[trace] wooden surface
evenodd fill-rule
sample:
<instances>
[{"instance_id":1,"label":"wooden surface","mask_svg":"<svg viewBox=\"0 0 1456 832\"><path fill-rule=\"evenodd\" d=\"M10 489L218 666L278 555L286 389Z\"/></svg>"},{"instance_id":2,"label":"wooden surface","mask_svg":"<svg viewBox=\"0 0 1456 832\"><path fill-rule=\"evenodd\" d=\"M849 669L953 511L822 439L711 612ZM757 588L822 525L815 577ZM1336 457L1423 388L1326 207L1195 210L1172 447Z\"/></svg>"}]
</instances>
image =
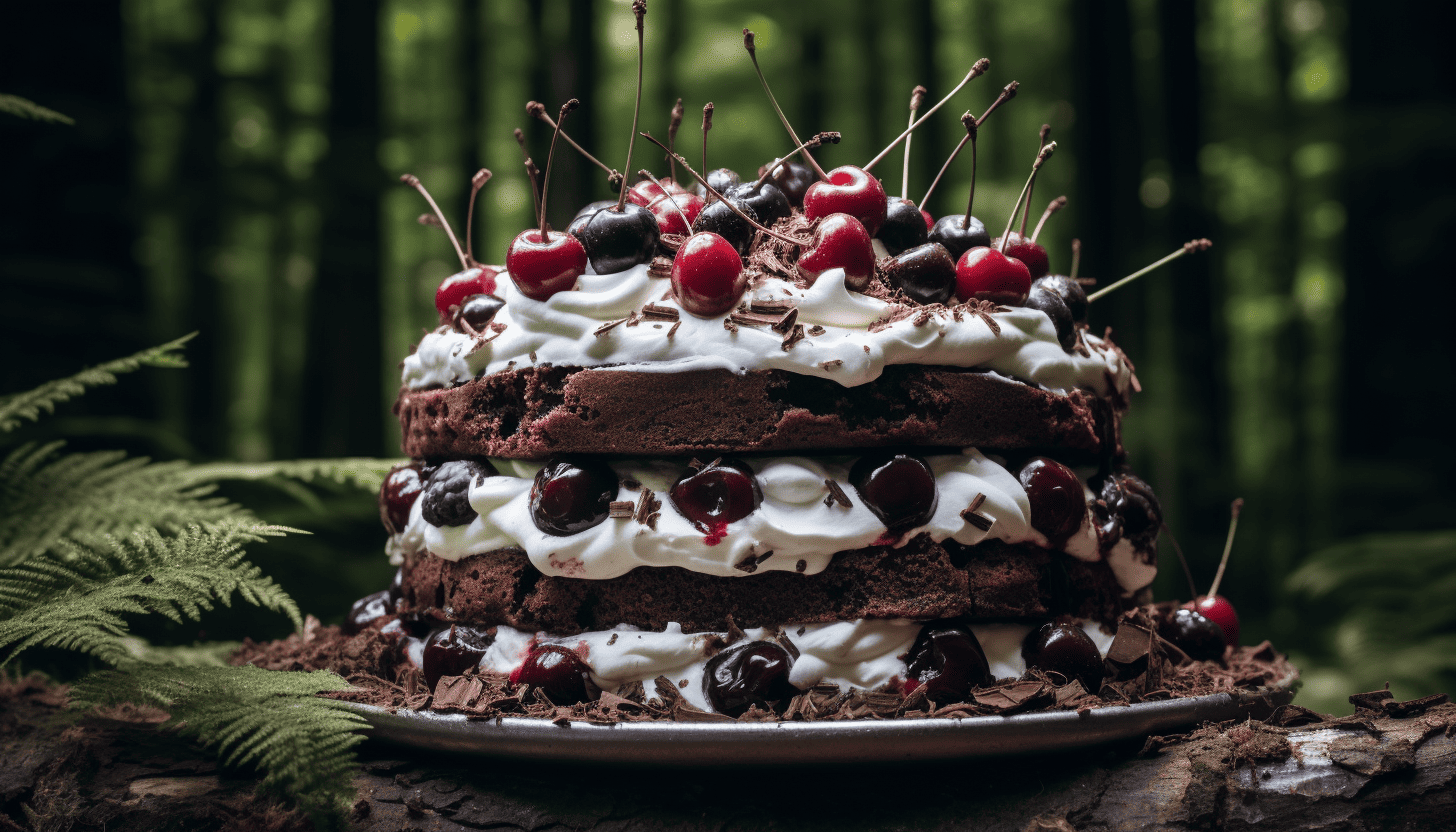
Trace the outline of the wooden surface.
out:
<instances>
[{"instance_id":1,"label":"wooden surface","mask_svg":"<svg viewBox=\"0 0 1456 832\"><path fill-rule=\"evenodd\" d=\"M1187 736L1112 746L1082 753L967 764L826 768L775 768L693 771L631 767L549 765L421 753L370 743L365 748L351 828L362 830L800 830L1079 830L1304 829L1337 830L1451 828L1456 811L1456 704L1429 704L1404 711L1380 706L1379 697L1354 717L1306 724L1317 716L1293 708L1282 713L1287 726L1247 723L1206 727ZM310 828L300 817L255 792L256 780L245 772L219 771L207 753L152 729L154 715L120 712L80 720L63 709L62 693L35 683L8 684L0 711L0 830L289 830Z\"/></svg>"}]
</instances>

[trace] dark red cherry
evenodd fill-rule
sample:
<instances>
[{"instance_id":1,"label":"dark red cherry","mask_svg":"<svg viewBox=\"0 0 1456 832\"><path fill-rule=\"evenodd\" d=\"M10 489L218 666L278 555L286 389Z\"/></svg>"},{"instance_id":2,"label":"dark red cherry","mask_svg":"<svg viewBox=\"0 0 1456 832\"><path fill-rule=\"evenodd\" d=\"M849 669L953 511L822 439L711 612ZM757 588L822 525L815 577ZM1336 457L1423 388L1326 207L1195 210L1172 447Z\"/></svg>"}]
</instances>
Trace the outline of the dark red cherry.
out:
<instances>
[{"instance_id":1,"label":"dark red cherry","mask_svg":"<svg viewBox=\"0 0 1456 832\"><path fill-rule=\"evenodd\" d=\"M957 296L962 302L974 298L1008 306L1020 306L1025 300L1030 290L1031 278L1026 266L1021 261L1005 256L993 248L980 247L967 250L957 262Z\"/></svg>"},{"instance_id":2,"label":"dark red cherry","mask_svg":"<svg viewBox=\"0 0 1456 832\"><path fill-rule=\"evenodd\" d=\"M741 183L740 176L736 172L726 168L719 168L708 172L705 177L709 185L720 194L726 193L729 189ZM707 199L709 195L700 183L693 188L694 193Z\"/></svg>"},{"instance_id":3,"label":"dark red cherry","mask_svg":"<svg viewBox=\"0 0 1456 832\"><path fill-rule=\"evenodd\" d=\"M530 685L540 689L555 705L569 705L586 701L588 697L586 682L590 672L588 667L574 651L558 645L539 645L532 650L523 663L510 674L509 681L515 685Z\"/></svg>"},{"instance_id":4,"label":"dark red cherry","mask_svg":"<svg viewBox=\"0 0 1456 832\"><path fill-rule=\"evenodd\" d=\"M1211 597L1205 596L1198 599L1194 604L1194 609L1220 627L1227 645L1235 647L1239 646L1240 640L1240 622L1234 607L1227 599L1220 595Z\"/></svg>"},{"instance_id":5,"label":"dark red cherry","mask_svg":"<svg viewBox=\"0 0 1456 832\"><path fill-rule=\"evenodd\" d=\"M1032 289L1025 303L1025 307L1043 312L1053 324L1059 343L1065 351L1071 352L1076 342L1076 331L1071 312L1061 297L1055 292L1038 288L1037 284L1033 283Z\"/></svg>"},{"instance_id":6,"label":"dark red cherry","mask_svg":"<svg viewBox=\"0 0 1456 832\"><path fill-rule=\"evenodd\" d=\"M988 684L992 681L988 663L983 650L973 632L967 628L933 621L922 628L906 657L909 680L917 687L924 687L930 699L941 702L965 701L974 687Z\"/></svg>"},{"instance_id":7,"label":"dark red cherry","mask_svg":"<svg viewBox=\"0 0 1456 832\"><path fill-rule=\"evenodd\" d=\"M578 211L567 228L567 233L579 238L580 232L590 218L599 211L616 205L616 199L607 199L591 202Z\"/></svg>"},{"instance_id":8,"label":"dark red cherry","mask_svg":"<svg viewBox=\"0 0 1456 832\"><path fill-rule=\"evenodd\" d=\"M1008 256L1022 261L1027 267L1033 279L1041 278L1049 273L1049 263L1047 251L1044 247L1017 232L1012 231L1004 252ZM991 247L1000 249L1002 238L998 237L991 242Z\"/></svg>"},{"instance_id":9,"label":"dark red cherry","mask_svg":"<svg viewBox=\"0 0 1456 832\"><path fill-rule=\"evenodd\" d=\"M686 193L686 191L670 179L658 180L662 186L650 180L639 181L630 188L627 193L628 201L641 206L648 207L656 200L669 194Z\"/></svg>"},{"instance_id":10,"label":"dark red cherry","mask_svg":"<svg viewBox=\"0 0 1456 832\"><path fill-rule=\"evenodd\" d=\"M484 331L504 304L504 300L496 296L488 294L477 294L469 297L459 306L453 320L456 329L464 331L463 323L468 325L477 332Z\"/></svg>"},{"instance_id":11,"label":"dark red cherry","mask_svg":"<svg viewBox=\"0 0 1456 832\"><path fill-rule=\"evenodd\" d=\"M781 219L787 219L792 213L792 207L788 198L778 187L770 182L761 183L753 182L735 186L724 193L725 197L741 199L752 207L757 220L765 226L771 227Z\"/></svg>"},{"instance_id":12,"label":"dark red cherry","mask_svg":"<svg viewBox=\"0 0 1456 832\"><path fill-rule=\"evenodd\" d=\"M889 255L893 256L912 248L926 244L928 230L922 213L912 201L898 197L888 197L886 218L876 237L883 243Z\"/></svg>"},{"instance_id":13,"label":"dark red cherry","mask_svg":"<svg viewBox=\"0 0 1456 832\"><path fill-rule=\"evenodd\" d=\"M1082 481L1065 465L1046 457L1035 457L1020 469L1018 478L1030 501L1030 521L1032 526L1046 536L1053 545L1059 547L1079 528L1087 512L1087 502Z\"/></svg>"},{"instance_id":14,"label":"dark red cherry","mask_svg":"<svg viewBox=\"0 0 1456 832\"><path fill-rule=\"evenodd\" d=\"M740 254L726 239L712 232L697 232L690 237L675 254L670 274L672 295L687 312L700 317L714 317L725 314L734 308L747 287L747 279ZM700 217L707 216L714 206L710 204Z\"/></svg>"},{"instance_id":15,"label":"dark red cherry","mask_svg":"<svg viewBox=\"0 0 1456 832\"><path fill-rule=\"evenodd\" d=\"M1034 281L1033 290L1041 289L1058 295L1067 307L1074 323L1086 323L1089 304L1084 288L1075 280L1065 275L1048 275Z\"/></svg>"},{"instance_id":16,"label":"dark red cherry","mask_svg":"<svg viewBox=\"0 0 1456 832\"><path fill-rule=\"evenodd\" d=\"M820 177L809 165L797 160L791 160L778 166L768 180L781 190L794 207L802 207L806 191L815 182L819 181ZM765 167L761 167L758 174L762 176ZM771 164L777 164L777 159Z\"/></svg>"},{"instance_id":17,"label":"dark red cherry","mask_svg":"<svg viewBox=\"0 0 1456 832\"><path fill-rule=\"evenodd\" d=\"M1226 645L1224 632L1218 624L1196 611L1179 608L1159 622L1159 635L1179 648L1191 658L1200 661L1215 661L1222 658Z\"/></svg>"},{"instance_id":18,"label":"dark red cherry","mask_svg":"<svg viewBox=\"0 0 1456 832\"><path fill-rule=\"evenodd\" d=\"M809 248L799 258L797 265L800 275L812 284L822 272L834 268L845 269L845 286L854 291L864 291L869 285L874 273L876 260L871 238L861 222L848 214L838 213L824 218L815 228Z\"/></svg>"},{"instance_id":19,"label":"dark red cherry","mask_svg":"<svg viewBox=\"0 0 1456 832\"><path fill-rule=\"evenodd\" d=\"M1100 691L1104 674L1104 659L1093 640L1079 627L1068 623L1056 624L1049 622L1028 634L1022 644L1022 655L1028 667L1060 674L1068 680L1079 680L1085 690L1094 694Z\"/></svg>"},{"instance_id":20,"label":"dark red cherry","mask_svg":"<svg viewBox=\"0 0 1456 832\"><path fill-rule=\"evenodd\" d=\"M381 522L390 535L402 533L407 525L412 507L422 492L423 484L418 467L414 462L394 467L383 481L378 499Z\"/></svg>"},{"instance_id":21,"label":"dark red cherry","mask_svg":"<svg viewBox=\"0 0 1456 832\"><path fill-rule=\"evenodd\" d=\"M1160 505L1152 490L1144 481L1129 473L1118 473L1110 476L1104 481L1099 495L1110 511L1119 518L1122 536L1140 546L1150 547L1154 544L1162 526L1163 517Z\"/></svg>"},{"instance_id":22,"label":"dark red cherry","mask_svg":"<svg viewBox=\"0 0 1456 832\"><path fill-rule=\"evenodd\" d=\"M553 459L548 461L536 475L530 496L530 506L533 522L541 531L554 536L572 535L598 525L608 517L611 502L619 492L619 478L610 467L596 460Z\"/></svg>"},{"instance_id":23,"label":"dark red cherry","mask_svg":"<svg viewBox=\"0 0 1456 832\"><path fill-rule=\"evenodd\" d=\"M691 224L707 204L702 198L692 194L676 194L657 199L649 207L658 223L661 234L673 234L685 236L691 234Z\"/></svg>"},{"instance_id":24,"label":"dark red cherry","mask_svg":"<svg viewBox=\"0 0 1456 832\"><path fill-rule=\"evenodd\" d=\"M695 220L693 226L693 233L710 232L724 239L741 255L746 254L757 229L740 215L728 207L727 201L755 221L761 220L751 205L739 198L728 197L724 200L718 200L706 205Z\"/></svg>"},{"instance_id":25,"label":"dark red cherry","mask_svg":"<svg viewBox=\"0 0 1456 832\"><path fill-rule=\"evenodd\" d=\"M582 246L595 274L613 274L650 261L655 254L660 234L656 217L646 207L628 202L623 205L620 211L614 206L597 211L574 233Z\"/></svg>"},{"instance_id":26,"label":"dark red cherry","mask_svg":"<svg viewBox=\"0 0 1456 832\"><path fill-rule=\"evenodd\" d=\"M723 526L741 519L755 510L761 502L762 494L753 469L744 461L729 458L721 460L680 477L670 490L670 499L681 514L690 520L710 528Z\"/></svg>"},{"instance_id":27,"label":"dark red cherry","mask_svg":"<svg viewBox=\"0 0 1456 832\"><path fill-rule=\"evenodd\" d=\"M793 659L784 648L774 642L756 641L723 650L708 661L703 678L703 693L716 712L731 716L739 716L755 705L766 709L781 708L800 691L788 681Z\"/></svg>"},{"instance_id":28,"label":"dark red cherry","mask_svg":"<svg viewBox=\"0 0 1456 832\"><path fill-rule=\"evenodd\" d=\"M442 282L436 292L435 303L441 325L450 323L454 314L454 307L460 306L468 297L478 294L492 294L496 288L496 276L502 270L499 266L482 266L451 275Z\"/></svg>"},{"instance_id":29,"label":"dark red cherry","mask_svg":"<svg viewBox=\"0 0 1456 832\"><path fill-rule=\"evenodd\" d=\"M854 166L842 166L829 172L828 179L813 183L806 191L804 199L804 214L810 220L820 219L834 213L846 213L858 218L872 236L876 235L884 223L887 210L886 196L880 181L862 169Z\"/></svg>"},{"instance_id":30,"label":"dark red cherry","mask_svg":"<svg viewBox=\"0 0 1456 832\"><path fill-rule=\"evenodd\" d=\"M426 640L423 652L423 673L429 688L433 691L441 677L448 676L458 676L473 668L477 667L495 638L494 628L484 629L466 625L452 624L431 633Z\"/></svg>"},{"instance_id":31,"label":"dark red cherry","mask_svg":"<svg viewBox=\"0 0 1456 832\"><path fill-rule=\"evenodd\" d=\"M498 475L491 463L481 460L455 460L444 463L434 470L426 482L421 497L422 516L425 521L438 527L445 527L467 525L479 515L469 502L469 491L475 479Z\"/></svg>"},{"instance_id":32,"label":"dark red cherry","mask_svg":"<svg viewBox=\"0 0 1456 832\"><path fill-rule=\"evenodd\" d=\"M363 597L354 602L341 627L342 634L351 635L359 633L377 619L393 614L395 610L395 601L388 588Z\"/></svg>"},{"instance_id":33,"label":"dark red cherry","mask_svg":"<svg viewBox=\"0 0 1456 832\"><path fill-rule=\"evenodd\" d=\"M585 273L588 257L580 242L569 234L553 231L548 232L544 242L538 229L532 228L520 233L509 246L506 258L507 271L520 292L528 298L543 301L560 292L572 289L581 275Z\"/></svg>"},{"instance_id":34,"label":"dark red cherry","mask_svg":"<svg viewBox=\"0 0 1456 832\"><path fill-rule=\"evenodd\" d=\"M926 210L922 208L920 211L928 232L934 225L934 220L931 214Z\"/></svg>"},{"instance_id":35,"label":"dark red cherry","mask_svg":"<svg viewBox=\"0 0 1456 832\"><path fill-rule=\"evenodd\" d=\"M938 243L927 243L906 250L895 256L884 269L885 279L892 286L901 290L911 300L921 304L948 303L953 295L956 285L956 266L948 251Z\"/></svg>"},{"instance_id":36,"label":"dark red cherry","mask_svg":"<svg viewBox=\"0 0 1456 832\"><path fill-rule=\"evenodd\" d=\"M957 260L968 250L978 247L989 246L991 239L982 221L972 215L966 228L960 226L966 215L950 215L941 218L934 223L928 234L928 241L942 244L950 252L952 257Z\"/></svg>"},{"instance_id":37,"label":"dark red cherry","mask_svg":"<svg viewBox=\"0 0 1456 832\"><path fill-rule=\"evenodd\" d=\"M891 451L879 451L864 456L857 460L850 470L850 481L866 505L885 525L890 532L899 532L926 524L934 514L938 498L934 473L926 461L920 457Z\"/></svg>"}]
</instances>

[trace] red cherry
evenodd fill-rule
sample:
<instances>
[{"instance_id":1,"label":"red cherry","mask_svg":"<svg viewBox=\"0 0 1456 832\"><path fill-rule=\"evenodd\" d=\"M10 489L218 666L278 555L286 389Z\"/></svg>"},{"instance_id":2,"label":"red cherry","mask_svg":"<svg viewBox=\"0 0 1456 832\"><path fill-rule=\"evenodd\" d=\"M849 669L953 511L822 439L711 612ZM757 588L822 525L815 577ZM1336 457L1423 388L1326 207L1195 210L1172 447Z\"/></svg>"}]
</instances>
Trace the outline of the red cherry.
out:
<instances>
[{"instance_id":1,"label":"red cherry","mask_svg":"<svg viewBox=\"0 0 1456 832\"><path fill-rule=\"evenodd\" d=\"M1012 231L1004 250L1005 255L1019 260L1027 266L1033 280L1046 276L1049 272L1049 264L1048 253L1044 247L1019 233ZM992 247L1000 250L1003 237L999 237L992 242Z\"/></svg>"},{"instance_id":2,"label":"red cherry","mask_svg":"<svg viewBox=\"0 0 1456 832\"><path fill-rule=\"evenodd\" d=\"M828 179L816 182L809 187L804 196L804 213L808 219L814 220L836 213L846 213L859 219L871 236L877 235L887 216L887 198L881 182L861 168L854 166L842 166L829 172Z\"/></svg>"},{"instance_id":3,"label":"red cherry","mask_svg":"<svg viewBox=\"0 0 1456 832\"><path fill-rule=\"evenodd\" d=\"M672 194L683 194L687 191L669 179L660 179L662 187L650 180L645 180L637 183L630 188L627 193L627 200L633 203L650 208L652 203L664 196Z\"/></svg>"},{"instance_id":4,"label":"red cherry","mask_svg":"<svg viewBox=\"0 0 1456 832\"><path fill-rule=\"evenodd\" d=\"M927 227L927 231L934 227L935 222L930 212L922 208L920 210Z\"/></svg>"},{"instance_id":5,"label":"red cherry","mask_svg":"<svg viewBox=\"0 0 1456 832\"><path fill-rule=\"evenodd\" d=\"M1223 633L1226 644L1236 647L1239 645L1240 627L1238 616L1233 606L1227 599L1221 596L1205 596L1198 599L1191 608L1195 610L1218 625Z\"/></svg>"},{"instance_id":6,"label":"red cherry","mask_svg":"<svg viewBox=\"0 0 1456 832\"><path fill-rule=\"evenodd\" d=\"M691 234L691 225L706 205L705 199L696 195L683 193L663 196L656 199L648 206L658 223L661 234L670 234L687 235ZM688 224L683 224L685 215Z\"/></svg>"},{"instance_id":7,"label":"red cherry","mask_svg":"<svg viewBox=\"0 0 1456 832\"><path fill-rule=\"evenodd\" d=\"M496 286L495 276L503 269L497 266L481 266L454 274L443 280L436 292L435 303L442 325L448 325L453 319L453 307L459 307L467 297L478 294L494 294Z\"/></svg>"},{"instance_id":8,"label":"red cherry","mask_svg":"<svg viewBox=\"0 0 1456 832\"><path fill-rule=\"evenodd\" d=\"M1019 306L1024 303L1030 291L1031 275L1026 265L1019 260L1007 257L994 248L986 247L974 247L966 251L956 265L956 295L962 302L974 298L1011 306Z\"/></svg>"},{"instance_id":9,"label":"red cherry","mask_svg":"<svg viewBox=\"0 0 1456 832\"><path fill-rule=\"evenodd\" d=\"M824 218L815 229L809 249L798 259L797 266L800 274L812 283L823 271L834 268L844 268L846 287L856 291L862 291L867 288L873 275L876 259L870 234L859 220L847 213L834 213Z\"/></svg>"},{"instance_id":10,"label":"red cherry","mask_svg":"<svg viewBox=\"0 0 1456 832\"><path fill-rule=\"evenodd\" d=\"M512 685L528 684L541 689L554 704L569 705L588 700L586 681L590 672L588 667L574 651L558 645L539 645L533 649L523 663L510 673L509 680Z\"/></svg>"},{"instance_id":11,"label":"red cherry","mask_svg":"<svg viewBox=\"0 0 1456 832\"><path fill-rule=\"evenodd\" d=\"M581 243L572 235L555 231L548 231L544 242L540 230L533 228L520 233L509 246L506 258L507 271L520 292L527 297L543 302L555 294L572 288L587 268L587 254Z\"/></svg>"},{"instance_id":12,"label":"red cherry","mask_svg":"<svg viewBox=\"0 0 1456 832\"><path fill-rule=\"evenodd\" d=\"M674 256L670 277L673 296L684 309L698 317L713 317L724 314L734 308L747 286L742 260L736 249L722 237L712 232L699 232L690 236Z\"/></svg>"}]
</instances>

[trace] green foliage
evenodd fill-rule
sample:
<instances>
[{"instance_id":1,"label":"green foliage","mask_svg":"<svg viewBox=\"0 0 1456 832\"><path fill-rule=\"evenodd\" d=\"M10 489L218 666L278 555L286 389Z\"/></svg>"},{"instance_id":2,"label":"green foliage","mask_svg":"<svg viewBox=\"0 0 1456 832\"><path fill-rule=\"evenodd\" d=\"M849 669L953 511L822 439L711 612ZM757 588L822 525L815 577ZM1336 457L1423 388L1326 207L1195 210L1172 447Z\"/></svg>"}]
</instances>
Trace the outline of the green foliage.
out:
<instances>
[{"instance_id":1,"label":"green foliage","mask_svg":"<svg viewBox=\"0 0 1456 832\"><path fill-rule=\"evenodd\" d=\"M297 605L261 570L244 560L243 544L291 531L280 527L244 525L232 522L208 528L192 527L168 538L155 529L138 530L125 540L99 535L90 545L67 541L59 554L37 557L0 573L0 647L6 660L31 647L54 647L89 654L109 663L123 662L131 655L122 639L128 630L123 616L131 614L160 614L175 622L195 620L218 603L229 606L234 592L251 604L287 614L298 627L303 623Z\"/></svg>"},{"instance_id":2,"label":"green foliage","mask_svg":"<svg viewBox=\"0 0 1456 832\"><path fill-rule=\"evenodd\" d=\"M24 118L35 120L61 123L72 125L76 122L70 117L18 96L7 94L0 94L0 112Z\"/></svg>"},{"instance_id":3,"label":"green foliage","mask_svg":"<svg viewBox=\"0 0 1456 832\"><path fill-rule=\"evenodd\" d=\"M121 671L101 671L82 680L71 689L73 706L92 707L128 703L151 705L165 710L171 718L163 725L216 750L225 765L255 766L264 773L264 785L297 797L300 807L322 825L338 819L353 801L353 748L363 739L359 732L369 724L338 701L317 697L320 692L348 688L346 681L329 672L274 672L251 667L132 665Z\"/></svg>"},{"instance_id":4,"label":"green foliage","mask_svg":"<svg viewBox=\"0 0 1456 832\"><path fill-rule=\"evenodd\" d=\"M182 368L187 365L178 353L181 347L197 334L192 333L162 345L82 371L70 377L51 382L29 391L0 398L0 432L11 432L24 421L37 421L43 413L53 412L56 404L83 394L90 387L115 384L118 374L132 372L144 366Z\"/></svg>"}]
</instances>

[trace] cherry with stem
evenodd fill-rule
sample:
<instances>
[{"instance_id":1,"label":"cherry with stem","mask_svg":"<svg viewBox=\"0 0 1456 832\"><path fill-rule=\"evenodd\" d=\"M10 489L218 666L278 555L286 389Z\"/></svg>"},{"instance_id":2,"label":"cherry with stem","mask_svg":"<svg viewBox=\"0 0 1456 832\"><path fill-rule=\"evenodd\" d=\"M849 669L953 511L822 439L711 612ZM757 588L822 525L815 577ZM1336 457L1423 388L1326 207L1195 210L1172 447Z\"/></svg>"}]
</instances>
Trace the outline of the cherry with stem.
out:
<instances>
[{"instance_id":1,"label":"cherry with stem","mask_svg":"<svg viewBox=\"0 0 1456 832\"><path fill-rule=\"evenodd\" d=\"M861 168L865 171L869 171L903 140L907 138L912 132L933 115L970 81L985 73L990 68L990 61L986 58L981 58L975 62L964 78L943 98L922 116L912 122L909 127L868 163Z\"/></svg>"},{"instance_id":2,"label":"cherry with stem","mask_svg":"<svg viewBox=\"0 0 1456 832\"><path fill-rule=\"evenodd\" d=\"M777 115L794 143L801 147L798 151L822 179L827 179L828 175L823 170L801 142L777 102L756 59L755 34L746 27L743 31L743 39L745 48L749 55L759 79Z\"/></svg>"},{"instance_id":3,"label":"cherry with stem","mask_svg":"<svg viewBox=\"0 0 1456 832\"><path fill-rule=\"evenodd\" d=\"M634 113L627 154L627 160L623 170L631 170L631 160L637 129L642 89L644 40L644 20L646 12L646 0L633 0L632 10L635 17L638 46L637 53L637 85L634 108ZM615 210L620 214L626 201L627 188L626 176L622 181L618 200Z\"/></svg>"},{"instance_id":4,"label":"cherry with stem","mask_svg":"<svg viewBox=\"0 0 1456 832\"><path fill-rule=\"evenodd\" d=\"M400 177L400 181L419 192L426 200L435 216L445 231L464 270L472 268L470 259L460 245L459 241L439 207L433 198L424 187L417 176L410 174L405 174Z\"/></svg>"},{"instance_id":5,"label":"cherry with stem","mask_svg":"<svg viewBox=\"0 0 1456 832\"><path fill-rule=\"evenodd\" d=\"M542 185L542 194L538 211L538 228L524 230L514 238L506 252L506 264L509 275L522 295L537 301L546 301L559 292L570 290L585 271L588 261L586 250L574 235L568 233L550 231L546 219L546 209L550 173L553 166L554 150L566 115L579 106L577 99L570 99L561 108L553 135Z\"/></svg>"},{"instance_id":6,"label":"cherry with stem","mask_svg":"<svg viewBox=\"0 0 1456 832\"><path fill-rule=\"evenodd\" d=\"M1010 232L1023 203L1027 198L1036 177L1041 167L1053 154L1057 146L1056 142L1052 141L1043 146L1040 150L1034 163L1032 171L1015 204L1012 213L1002 237L1000 252L1004 255Z\"/></svg>"},{"instance_id":7,"label":"cherry with stem","mask_svg":"<svg viewBox=\"0 0 1456 832\"><path fill-rule=\"evenodd\" d=\"M1231 517L1225 545L1216 574L1207 594L1210 597L1216 597L1230 556L1239 518L1244 502L1242 498L1237 498L1231 504Z\"/></svg>"},{"instance_id":8,"label":"cherry with stem","mask_svg":"<svg viewBox=\"0 0 1456 832\"><path fill-rule=\"evenodd\" d=\"M672 151L668 150L667 146L652 136L650 132L641 132L641 136L669 153L688 173L694 177L715 200L722 201L734 213L757 229L776 239L792 244L802 246L810 244L805 240L791 237L775 231L763 225L732 202L724 198L722 194L712 187L705 178L692 168L684 157Z\"/></svg>"},{"instance_id":9,"label":"cherry with stem","mask_svg":"<svg viewBox=\"0 0 1456 832\"><path fill-rule=\"evenodd\" d=\"M608 175L608 181L611 187L619 187L622 174L606 165L572 139L563 129L560 137L588 160ZM546 112L545 106L538 101L529 101L526 106L527 112L553 129L557 129L557 122L553 121Z\"/></svg>"},{"instance_id":10,"label":"cherry with stem","mask_svg":"<svg viewBox=\"0 0 1456 832\"><path fill-rule=\"evenodd\" d=\"M840 132L832 131L825 131L817 134L804 142L788 154L766 167L754 184L755 189L768 182L777 170L787 164L790 158L797 152L801 150L818 147L824 144L838 144L842 136Z\"/></svg>"},{"instance_id":11,"label":"cherry with stem","mask_svg":"<svg viewBox=\"0 0 1456 832\"><path fill-rule=\"evenodd\" d=\"M639 169L638 174L651 182L663 191L663 196L654 201L668 200L672 203L673 207L682 219L685 227L690 231L692 223L675 199L673 194L669 193L664 189L661 181L646 169ZM672 160L671 154L668 158Z\"/></svg>"},{"instance_id":12,"label":"cherry with stem","mask_svg":"<svg viewBox=\"0 0 1456 832\"><path fill-rule=\"evenodd\" d=\"M562 134L561 125L567 115L580 106L579 101L573 97L563 104L559 112L557 128L553 132L552 142L548 151L548 157L546 169L542 179L542 196L539 208L539 228L543 242L545 240L548 229L545 208L549 185L549 181L554 159L554 150L557 139Z\"/></svg>"},{"instance_id":13,"label":"cherry with stem","mask_svg":"<svg viewBox=\"0 0 1456 832\"><path fill-rule=\"evenodd\" d=\"M967 143L974 141L975 131L985 120L992 113L1002 104L1014 98L1019 88L1019 82L1013 80L1004 87L998 96L980 117L974 119L972 123L966 123L970 115L969 111L961 117L962 122L967 128L967 134L960 142L943 165L919 204L924 207L949 167Z\"/></svg>"},{"instance_id":14,"label":"cherry with stem","mask_svg":"<svg viewBox=\"0 0 1456 832\"><path fill-rule=\"evenodd\" d=\"M908 192L912 136L906 136L902 167L902 199L908 200ZM916 85L912 91L909 110L910 113L908 123L913 125L918 110L928 90L922 85Z\"/></svg>"},{"instance_id":15,"label":"cherry with stem","mask_svg":"<svg viewBox=\"0 0 1456 832\"><path fill-rule=\"evenodd\" d=\"M1205 238L1188 241L1182 247L1157 261L1097 291L1087 297L1089 303L1106 295L1116 289L1185 255L1206 250L1212 246L1212 242Z\"/></svg>"}]
</instances>

